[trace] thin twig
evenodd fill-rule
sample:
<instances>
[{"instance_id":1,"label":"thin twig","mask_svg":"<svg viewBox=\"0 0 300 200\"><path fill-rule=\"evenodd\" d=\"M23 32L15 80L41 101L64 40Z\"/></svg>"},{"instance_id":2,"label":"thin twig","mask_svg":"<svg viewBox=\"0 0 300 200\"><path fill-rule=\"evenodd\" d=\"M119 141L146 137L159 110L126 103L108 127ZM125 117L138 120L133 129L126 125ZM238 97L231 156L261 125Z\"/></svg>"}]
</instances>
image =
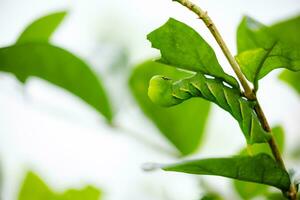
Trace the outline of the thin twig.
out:
<instances>
[{"instance_id":1,"label":"thin twig","mask_svg":"<svg viewBox=\"0 0 300 200\"><path fill-rule=\"evenodd\" d=\"M160 153L163 153L168 156L175 157L179 157L179 153L178 155L175 151L172 151L156 143L149 140L144 137L140 136L140 134L123 126L119 125L114 125L113 127L122 132L134 139L144 144L146 144L144 145L152 150L156 151Z\"/></svg>"},{"instance_id":2,"label":"thin twig","mask_svg":"<svg viewBox=\"0 0 300 200\"><path fill-rule=\"evenodd\" d=\"M188 0L172 0L181 4L186 7L193 12L203 21L214 37L220 47L235 73L239 80L244 90L244 94L246 98L253 101L253 100L257 102L256 106L254 108L261 123L265 131L270 134L271 138L268 142L269 146L272 151L272 153L275 158L277 162L282 168L286 170L286 168L281 155L277 144L271 131L271 129L263 111L257 99L256 95L249 85L245 77L241 71L239 65L236 60L233 56L230 51L217 28L211 19L208 15L207 12L203 11L200 7ZM296 200L297 193L295 185L292 182L290 189L287 193L288 198L292 200Z\"/></svg>"}]
</instances>

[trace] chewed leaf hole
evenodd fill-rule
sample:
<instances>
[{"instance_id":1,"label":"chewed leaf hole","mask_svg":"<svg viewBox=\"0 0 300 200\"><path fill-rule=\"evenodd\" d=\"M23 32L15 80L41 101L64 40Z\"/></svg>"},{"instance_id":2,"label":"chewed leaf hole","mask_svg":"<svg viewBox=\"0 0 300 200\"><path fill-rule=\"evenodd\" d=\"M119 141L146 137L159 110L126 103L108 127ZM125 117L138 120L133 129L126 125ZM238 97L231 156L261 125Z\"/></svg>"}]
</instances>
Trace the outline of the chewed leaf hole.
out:
<instances>
[{"instance_id":1,"label":"chewed leaf hole","mask_svg":"<svg viewBox=\"0 0 300 200\"><path fill-rule=\"evenodd\" d=\"M154 163L145 163L142 165L142 169L145 171L149 171L147 172L151 171L154 171L162 168L163 166L162 164Z\"/></svg>"}]
</instances>

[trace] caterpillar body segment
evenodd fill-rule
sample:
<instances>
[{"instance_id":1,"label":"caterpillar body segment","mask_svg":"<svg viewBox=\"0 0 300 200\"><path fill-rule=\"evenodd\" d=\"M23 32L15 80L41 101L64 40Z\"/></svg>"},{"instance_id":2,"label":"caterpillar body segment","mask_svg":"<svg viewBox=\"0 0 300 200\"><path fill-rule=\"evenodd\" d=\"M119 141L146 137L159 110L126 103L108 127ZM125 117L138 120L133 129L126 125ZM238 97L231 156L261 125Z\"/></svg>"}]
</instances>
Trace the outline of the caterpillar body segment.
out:
<instances>
[{"instance_id":1,"label":"caterpillar body segment","mask_svg":"<svg viewBox=\"0 0 300 200\"><path fill-rule=\"evenodd\" d=\"M150 81L148 93L151 100L155 103L162 106L167 107L173 106L181 103L193 97L200 97L209 101L213 102L228 112L238 121L239 125L243 132L248 144L268 142L269 136L262 127L253 108L253 103L243 98L239 90L235 88L231 88L225 85L222 81L205 77L202 73L198 73L191 77L177 81L172 80L163 76L154 76Z\"/></svg>"}]
</instances>

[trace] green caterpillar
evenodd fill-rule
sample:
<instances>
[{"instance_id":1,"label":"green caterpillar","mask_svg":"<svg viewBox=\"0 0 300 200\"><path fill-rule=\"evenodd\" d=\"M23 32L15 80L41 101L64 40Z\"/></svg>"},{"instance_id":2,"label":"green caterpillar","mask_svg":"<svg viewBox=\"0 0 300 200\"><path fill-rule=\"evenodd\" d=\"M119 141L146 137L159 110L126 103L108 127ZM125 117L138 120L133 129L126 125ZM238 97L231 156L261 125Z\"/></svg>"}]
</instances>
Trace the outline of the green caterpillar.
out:
<instances>
[{"instance_id":1,"label":"green caterpillar","mask_svg":"<svg viewBox=\"0 0 300 200\"><path fill-rule=\"evenodd\" d=\"M254 103L243 98L239 90L228 87L220 80L216 79L207 78L202 74L198 73L191 77L177 81L175 81L163 76L155 76L151 79L148 91L148 95L153 102L164 107L168 107L182 103L184 101L193 97L200 97L215 103L222 108L230 113L239 123L239 125L243 132L248 144L268 142L269 137L262 127L253 109Z\"/></svg>"}]
</instances>

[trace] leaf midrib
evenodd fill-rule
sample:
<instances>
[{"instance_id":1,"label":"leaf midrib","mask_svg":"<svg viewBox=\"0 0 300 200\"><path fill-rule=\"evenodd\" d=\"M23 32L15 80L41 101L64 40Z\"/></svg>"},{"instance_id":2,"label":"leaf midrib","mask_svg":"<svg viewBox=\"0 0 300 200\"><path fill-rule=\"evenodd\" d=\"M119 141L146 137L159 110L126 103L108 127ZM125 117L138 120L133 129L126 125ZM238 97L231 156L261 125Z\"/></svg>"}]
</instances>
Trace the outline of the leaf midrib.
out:
<instances>
[{"instance_id":1,"label":"leaf midrib","mask_svg":"<svg viewBox=\"0 0 300 200\"><path fill-rule=\"evenodd\" d=\"M267 52L260 63L256 71L255 70L255 75L256 75L254 79L254 84L256 91L258 88L258 86L259 74L265 62L269 56L270 54L278 43L278 41L275 41L273 45L268 49L267 48Z\"/></svg>"}]
</instances>

